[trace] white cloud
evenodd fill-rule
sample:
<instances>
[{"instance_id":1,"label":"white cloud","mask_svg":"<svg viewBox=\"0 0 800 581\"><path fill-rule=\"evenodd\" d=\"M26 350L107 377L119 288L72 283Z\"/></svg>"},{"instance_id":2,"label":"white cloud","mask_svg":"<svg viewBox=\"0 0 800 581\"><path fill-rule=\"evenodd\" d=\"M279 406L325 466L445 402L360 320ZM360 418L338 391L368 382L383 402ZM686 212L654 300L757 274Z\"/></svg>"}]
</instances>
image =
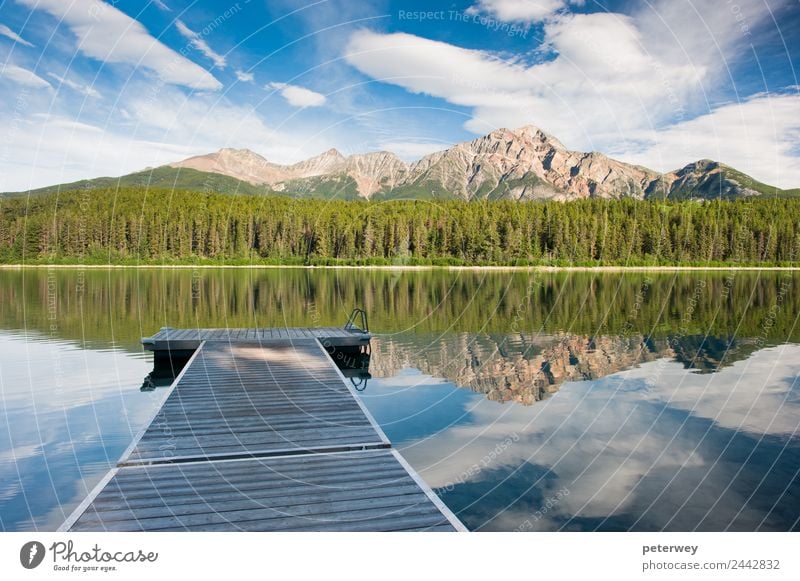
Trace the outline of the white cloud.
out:
<instances>
[{"instance_id":1,"label":"white cloud","mask_svg":"<svg viewBox=\"0 0 800 581\"><path fill-rule=\"evenodd\" d=\"M289 104L295 107L317 107L323 105L326 101L326 97L321 94L299 86L282 83L273 82L268 84L265 88L274 90L279 92Z\"/></svg>"},{"instance_id":2,"label":"white cloud","mask_svg":"<svg viewBox=\"0 0 800 581\"><path fill-rule=\"evenodd\" d=\"M39 89L52 89L51 85L46 81L31 71L15 65L7 64L0 70L0 80L6 80L16 84Z\"/></svg>"},{"instance_id":3,"label":"white cloud","mask_svg":"<svg viewBox=\"0 0 800 581\"><path fill-rule=\"evenodd\" d=\"M322 137L317 137L318 130L311 131L312 138L307 141L305 129L297 126L280 131L268 125L256 111L249 107L218 100L212 96L184 95L179 91L163 92L156 101L144 98L133 100L125 105L132 118L138 122L138 132L165 143L184 144L205 153L224 147L248 148L261 154L271 161L279 163L293 163L331 147L333 143Z\"/></svg>"},{"instance_id":4,"label":"white cloud","mask_svg":"<svg viewBox=\"0 0 800 581\"><path fill-rule=\"evenodd\" d=\"M633 139L624 147L610 150L615 157L663 171L673 170L700 158L711 158L723 162L768 184L784 188L800 188L800 159L797 148L800 138L800 94L785 95L757 95L741 102L723 105L704 115L658 130L646 130L632 135Z\"/></svg>"},{"instance_id":5,"label":"white cloud","mask_svg":"<svg viewBox=\"0 0 800 581\"><path fill-rule=\"evenodd\" d=\"M237 79L242 82L254 82L254 74L252 73L239 70L236 70L235 73Z\"/></svg>"},{"instance_id":6,"label":"white cloud","mask_svg":"<svg viewBox=\"0 0 800 581\"><path fill-rule=\"evenodd\" d=\"M737 167L763 181L785 187L797 187L800 181L797 165L796 124L788 110L795 101L761 101L736 110L719 110L720 88L729 77L728 64L751 43L736 15L707 1L695 1L688 8L681 3L660 0L629 15L613 13L569 14L561 13L545 20L542 51L548 58L530 65L517 58L505 59L492 52L469 49L404 33L383 34L363 29L352 34L345 51L345 60L365 75L419 94L431 95L472 111L464 127L479 136L499 127L540 126L574 150L610 152L625 161L635 161L662 170L674 169L700 158L713 158ZM769 18L769 12L755 10L758 0L743 0L739 5L749 31L754 31ZM722 130L721 122L731 120L730 130ZM514 15L505 9L497 15L510 18ZM504 3L481 3L499 9ZM759 151L748 159L747 151Z\"/></svg>"},{"instance_id":7,"label":"white cloud","mask_svg":"<svg viewBox=\"0 0 800 581\"><path fill-rule=\"evenodd\" d=\"M467 9L467 13L474 14L483 13L505 22L539 22L565 8L566 4L565 0L479 0L477 4Z\"/></svg>"},{"instance_id":8,"label":"white cloud","mask_svg":"<svg viewBox=\"0 0 800 581\"><path fill-rule=\"evenodd\" d=\"M363 73L382 81L400 86L414 93L422 93L444 98L460 105L478 105L491 103L492 91L516 91L527 88L532 82L525 67L502 61L485 52L460 48L443 42L430 40L405 33L383 34L363 30L352 34L344 59Z\"/></svg>"},{"instance_id":9,"label":"white cloud","mask_svg":"<svg viewBox=\"0 0 800 581\"><path fill-rule=\"evenodd\" d=\"M17 0L30 8L44 10L66 24L78 39L78 50L88 56L106 63L121 63L150 70L166 83L185 86L195 89L218 90L223 86L206 70L172 50L150 35L143 25L112 6L98 0L74 0L70 2L59 0Z\"/></svg>"},{"instance_id":10,"label":"white cloud","mask_svg":"<svg viewBox=\"0 0 800 581\"><path fill-rule=\"evenodd\" d=\"M85 117L79 118L33 112L22 119L9 115L0 116L0 134L8 137L0 153L0 191L17 191L101 176L118 176L217 150L222 147L249 148L278 163L294 163L333 146L336 136L320 135L316 126L311 130L296 124L278 131L268 125L251 107L232 104L211 94L196 93L188 95L176 88L163 87L154 99L148 92L146 82L130 85L125 94L132 96L118 102L113 110L107 110L108 103L100 100L97 107L84 109ZM120 124L107 124L109 119L117 120ZM48 104L44 103L39 111L47 111Z\"/></svg>"},{"instance_id":11,"label":"white cloud","mask_svg":"<svg viewBox=\"0 0 800 581\"><path fill-rule=\"evenodd\" d=\"M737 55L742 51L750 51L758 28L766 23L774 28L773 15L789 0L773 0L766 6L764 0L738 0L721 4L715 0L656 0L649 3L638 3L632 15L649 51L665 62L690 64L716 69L726 77L730 73L729 67L735 66Z\"/></svg>"},{"instance_id":12,"label":"white cloud","mask_svg":"<svg viewBox=\"0 0 800 581\"><path fill-rule=\"evenodd\" d=\"M17 34L14 32L7 26L3 24L0 24L0 35L5 36L10 39L18 43L29 47L33 47L33 44L23 39Z\"/></svg>"},{"instance_id":13,"label":"white cloud","mask_svg":"<svg viewBox=\"0 0 800 581\"><path fill-rule=\"evenodd\" d=\"M172 12L171 8L169 8L163 0L152 0L152 3L156 5L160 10L167 12Z\"/></svg>"},{"instance_id":14,"label":"white cloud","mask_svg":"<svg viewBox=\"0 0 800 581\"><path fill-rule=\"evenodd\" d=\"M225 57L214 51L202 37L197 33L188 28L182 21L176 19L175 25L178 30L189 42L192 47L199 51L205 56L213 62L215 66L222 69L226 67L226 61Z\"/></svg>"},{"instance_id":15,"label":"white cloud","mask_svg":"<svg viewBox=\"0 0 800 581\"><path fill-rule=\"evenodd\" d=\"M189 145L175 145L132 135L128 132L118 133L108 129L64 117L48 115L33 115L14 130L13 120L3 117L0 121L0 134L14 135L9 147L13 152L13 158L8 155L0 157L0 191L17 191L100 176L121 175L142 169L148 166L156 166L206 151L199 151Z\"/></svg>"},{"instance_id":16,"label":"white cloud","mask_svg":"<svg viewBox=\"0 0 800 581\"><path fill-rule=\"evenodd\" d=\"M639 47L638 35L629 18L602 13L589 15L576 15L547 24L546 42L559 55L553 60L531 66L501 59L489 52L468 49L403 33L383 34L361 30L352 36L345 57L348 62L367 75L405 88L410 91L440 97L454 104L473 108L473 117L465 126L478 135L501 126L513 127L535 122L568 143L585 144L587 134L647 126L653 116L663 117L672 112L670 101L664 98L663 82L668 82L681 97L697 87L698 73L684 66L669 66L659 63Z\"/></svg>"},{"instance_id":17,"label":"white cloud","mask_svg":"<svg viewBox=\"0 0 800 581\"><path fill-rule=\"evenodd\" d=\"M60 85L65 86L77 92L93 98L102 98L101 94L91 86L73 81L52 73L48 73L48 76L58 81Z\"/></svg>"}]
</instances>

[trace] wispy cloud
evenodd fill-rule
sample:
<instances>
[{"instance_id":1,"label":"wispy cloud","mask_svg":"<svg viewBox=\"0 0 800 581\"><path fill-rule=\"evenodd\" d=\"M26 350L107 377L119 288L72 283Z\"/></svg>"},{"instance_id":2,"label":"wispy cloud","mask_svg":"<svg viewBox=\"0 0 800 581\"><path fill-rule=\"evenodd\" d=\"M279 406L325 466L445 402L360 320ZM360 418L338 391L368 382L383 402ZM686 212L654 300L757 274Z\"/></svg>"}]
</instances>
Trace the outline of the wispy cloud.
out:
<instances>
[{"instance_id":1,"label":"wispy cloud","mask_svg":"<svg viewBox=\"0 0 800 581\"><path fill-rule=\"evenodd\" d=\"M321 94L303 87L283 83L273 82L268 84L265 88L274 90L279 92L284 99L291 105L295 107L316 107L321 106L326 103L326 97Z\"/></svg>"},{"instance_id":2,"label":"wispy cloud","mask_svg":"<svg viewBox=\"0 0 800 581\"><path fill-rule=\"evenodd\" d=\"M189 42L191 46L200 52L214 63L215 66L221 69L225 68L227 64L225 57L214 51L204 39L197 33L188 28L181 20L176 20L175 25L178 30Z\"/></svg>"},{"instance_id":3,"label":"wispy cloud","mask_svg":"<svg viewBox=\"0 0 800 581\"><path fill-rule=\"evenodd\" d=\"M78 40L77 51L105 63L122 63L151 71L166 83L185 86L194 89L217 90L223 87L209 72L163 44L149 34L143 25L107 3L96 0L74 0L70 2L59 0L16 0L32 9L44 10L66 24Z\"/></svg>"},{"instance_id":4,"label":"wispy cloud","mask_svg":"<svg viewBox=\"0 0 800 581\"><path fill-rule=\"evenodd\" d=\"M171 12L172 11L170 7L166 5L166 3L161 0L152 0L152 3L157 6L160 10L167 12Z\"/></svg>"},{"instance_id":5,"label":"wispy cloud","mask_svg":"<svg viewBox=\"0 0 800 581\"><path fill-rule=\"evenodd\" d=\"M60 83L59 84L92 98L101 98L101 94L90 85L79 83L52 73L46 74Z\"/></svg>"},{"instance_id":6,"label":"wispy cloud","mask_svg":"<svg viewBox=\"0 0 800 581\"><path fill-rule=\"evenodd\" d=\"M237 79L242 82L254 82L254 74L250 72L240 71L242 70L236 70L235 73Z\"/></svg>"},{"instance_id":7,"label":"wispy cloud","mask_svg":"<svg viewBox=\"0 0 800 581\"><path fill-rule=\"evenodd\" d=\"M541 21L566 7L566 2L562 0L479 0L476 4L467 9L468 14L484 14L505 22L522 22L531 23Z\"/></svg>"},{"instance_id":8,"label":"wispy cloud","mask_svg":"<svg viewBox=\"0 0 800 581\"><path fill-rule=\"evenodd\" d=\"M52 87L48 82L31 71L15 65L7 64L0 70L0 80L4 80L9 81L15 84L33 88L44 89L51 89Z\"/></svg>"},{"instance_id":9,"label":"wispy cloud","mask_svg":"<svg viewBox=\"0 0 800 581\"><path fill-rule=\"evenodd\" d=\"M190 145L203 154L226 146L251 149L278 163L293 163L332 146L331 140L316 136L318 132L313 132L310 139L308 131L275 129L252 107L218 99L213 95L186 95L175 89L162 92L158 101L142 96L124 104L137 126L137 133L169 143Z\"/></svg>"},{"instance_id":10,"label":"wispy cloud","mask_svg":"<svg viewBox=\"0 0 800 581\"><path fill-rule=\"evenodd\" d=\"M0 35L4 36L18 43L29 47L33 47L34 45L20 37L19 35L14 32L7 26L3 24L0 24Z\"/></svg>"}]
</instances>

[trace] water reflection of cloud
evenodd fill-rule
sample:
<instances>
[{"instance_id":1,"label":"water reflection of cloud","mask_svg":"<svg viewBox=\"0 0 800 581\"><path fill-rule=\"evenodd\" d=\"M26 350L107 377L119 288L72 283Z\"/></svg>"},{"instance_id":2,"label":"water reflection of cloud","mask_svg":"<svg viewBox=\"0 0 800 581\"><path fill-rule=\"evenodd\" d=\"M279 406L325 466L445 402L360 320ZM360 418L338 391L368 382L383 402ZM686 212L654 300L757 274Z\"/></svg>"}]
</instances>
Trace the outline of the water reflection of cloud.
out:
<instances>
[{"instance_id":1,"label":"water reflection of cloud","mask_svg":"<svg viewBox=\"0 0 800 581\"><path fill-rule=\"evenodd\" d=\"M37 413L51 409L60 409L93 403L98 397L118 395L129 389L130 377L142 377L149 371L150 363L121 351L82 349L70 343L61 341L25 341L16 336L0 335L0 380L2 387L2 397L8 411L28 405L35 406Z\"/></svg>"},{"instance_id":2,"label":"water reflection of cloud","mask_svg":"<svg viewBox=\"0 0 800 581\"><path fill-rule=\"evenodd\" d=\"M621 373L625 379L641 379L648 385L651 398L668 403L669 407L690 411L694 415L712 419L719 425L731 428L748 430L752 432L789 435L795 433L799 424L798 415L799 411L797 381L800 376L800 345L784 345L758 351L746 360L736 362L730 367L710 375L686 374L672 366L657 364L658 372L654 372L651 365Z\"/></svg>"},{"instance_id":3,"label":"water reflection of cloud","mask_svg":"<svg viewBox=\"0 0 800 581\"><path fill-rule=\"evenodd\" d=\"M392 442L416 441L420 445L425 446L425 438L438 435L463 423L471 423L470 406L479 399L473 393L457 388L451 383L422 374L417 370L404 369L396 377L389 379L376 379L371 382L369 389L359 394Z\"/></svg>"},{"instance_id":4,"label":"water reflection of cloud","mask_svg":"<svg viewBox=\"0 0 800 581\"><path fill-rule=\"evenodd\" d=\"M23 340L17 335L0 334L0 392L2 396L2 420L8 429L0 430L0 511L3 529L53 529L117 459L132 437L146 422L163 397L165 392L141 393L137 387L151 364L143 358L119 352L83 350L63 341Z\"/></svg>"},{"instance_id":5,"label":"water reflection of cloud","mask_svg":"<svg viewBox=\"0 0 800 581\"><path fill-rule=\"evenodd\" d=\"M549 467L548 478L556 479L548 486L566 487L571 493L537 522L539 528L575 528L587 523L612 523L608 516L631 528L657 528L660 522L681 530L698 526L718 530L734 523L734 527L756 527L775 501L798 503L796 486L780 499L783 487L792 483L792 473L777 473L772 464L786 465L798 453L796 440L784 451L788 436L796 433L800 424L795 378L800 374L800 346L788 346L763 350L715 374L697 374L672 361L657 361L595 381L565 384L559 393L533 407L469 402L471 421L451 427L423 439L402 443L403 453L434 488L450 487L468 475L467 483L486 481L490 470L504 475L483 493L481 513L487 504L501 500L495 508L499 516L485 523L486 528L514 529L525 516L517 507L544 482L531 482L524 486L515 480L518 472L529 463ZM474 472L510 434L519 434L519 441L492 457L484 469ZM781 528L773 514L764 526ZM510 498L506 489L513 480L515 492Z\"/></svg>"},{"instance_id":6,"label":"water reflection of cloud","mask_svg":"<svg viewBox=\"0 0 800 581\"><path fill-rule=\"evenodd\" d=\"M4 467L4 465L12 464L19 459L30 458L41 454L42 445L37 443L38 444L27 444L8 449L4 449L0 450L0 467Z\"/></svg>"}]
</instances>

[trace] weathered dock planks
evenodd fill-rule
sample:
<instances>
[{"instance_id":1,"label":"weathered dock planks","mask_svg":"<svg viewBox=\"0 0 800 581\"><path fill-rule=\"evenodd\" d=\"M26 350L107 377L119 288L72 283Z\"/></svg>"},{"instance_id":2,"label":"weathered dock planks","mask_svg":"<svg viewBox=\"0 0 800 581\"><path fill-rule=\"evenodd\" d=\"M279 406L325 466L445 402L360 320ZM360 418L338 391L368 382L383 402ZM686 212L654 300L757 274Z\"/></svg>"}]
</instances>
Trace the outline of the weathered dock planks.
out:
<instances>
[{"instance_id":1,"label":"weathered dock planks","mask_svg":"<svg viewBox=\"0 0 800 581\"><path fill-rule=\"evenodd\" d=\"M367 346L372 338L370 333L357 328L346 329L339 327L296 328L234 328L212 329L201 328L191 329L176 329L165 326L154 335L142 339L142 344L146 349L157 352L168 351L177 352L195 350L202 341L226 341L230 342L251 341L317 339L327 348L347 348Z\"/></svg>"},{"instance_id":2,"label":"weathered dock planks","mask_svg":"<svg viewBox=\"0 0 800 581\"><path fill-rule=\"evenodd\" d=\"M430 495L409 473L398 459L395 451L386 449L283 457L228 460L179 464L159 464L120 468L71 527L71 531L228 531L352 531L375 530L393 531L416 530L428 531L455 530L455 526Z\"/></svg>"},{"instance_id":3,"label":"weathered dock planks","mask_svg":"<svg viewBox=\"0 0 800 581\"><path fill-rule=\"evenodd\" d=\"M351 390L316 339L303 338L290 341L263 340L259 343L218 341L204 341L173 386L165 402L150 425L132 445L127 456L120 461L120 465L191 459L209 459L242 455L259 456L308 452L389 447L389 441Z\"/></svg>"},{"instance_id":4,"label":"weathered dock planks","mask_svg":"<svg viewBox=\"0 0 800 581\"><path fill-rule=\"evenodd\" d=\"M176 531L180 530L285 531L345 531L466 530L458 520L396 451L326 352L317 333L298 336L272 338L262 329L240 335L206 333L183 370L175 379L161 408L146 428L135 438L116 466L64 523L60 530L83 531ZM178 330L169 330L168 337L187 337Z\"/></svg>"}]
</instances>

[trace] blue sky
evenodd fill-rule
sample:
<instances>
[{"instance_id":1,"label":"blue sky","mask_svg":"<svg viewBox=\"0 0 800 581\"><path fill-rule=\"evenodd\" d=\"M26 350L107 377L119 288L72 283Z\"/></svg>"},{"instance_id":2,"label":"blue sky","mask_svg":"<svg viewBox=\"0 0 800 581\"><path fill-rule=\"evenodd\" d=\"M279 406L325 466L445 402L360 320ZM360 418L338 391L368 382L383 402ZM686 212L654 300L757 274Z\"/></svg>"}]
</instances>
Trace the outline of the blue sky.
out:
<instances>
[{"instance_id":1,"label":"blue sky","mask_svg":"<svg viewBox=\"0 0 800 581\"><path fill-rule=\"evenodd\" d=\"M800 187L800 91L795 64L800 62L800 3L795 0L662 0L596 3L589 0L473 0L446 2L375 1L153 0L0 0L0 192L104 175L118 175L226 147L247 147L278 163L294 162L336 146L343 154L388 149L409 160L498 128L536 124L576 150L595 150L665 172L700 158L718 158L766 182L785 187Z\"/></svg>"}]
</instances>

